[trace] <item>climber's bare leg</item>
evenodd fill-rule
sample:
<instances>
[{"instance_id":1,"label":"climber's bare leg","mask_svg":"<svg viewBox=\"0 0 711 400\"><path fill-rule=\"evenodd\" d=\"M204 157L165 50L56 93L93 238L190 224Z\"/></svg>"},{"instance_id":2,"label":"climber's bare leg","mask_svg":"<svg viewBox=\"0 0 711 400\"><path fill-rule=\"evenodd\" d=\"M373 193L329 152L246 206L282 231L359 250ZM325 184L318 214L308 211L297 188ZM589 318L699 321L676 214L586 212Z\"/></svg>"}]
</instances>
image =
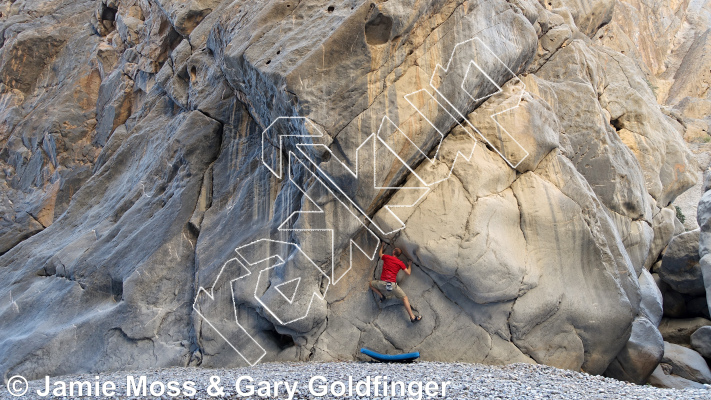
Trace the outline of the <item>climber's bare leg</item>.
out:
<instances>
[{"instance_id":1,"label":"climber's bare leg","mask_svg":"<svg viewBox=\"0 0 711 400\"><path fill-rule=\"evenodd\" d=\"M415 316L412 311L409 301L408 297L404 297L402 300L405 308L411 320L415 319Z\"/></svg>"},{"instance_id":2,"label":"climber's bare leg","mask_svg":"<svg viewBox=\"0 0 711 400\"><path fill-rule=\"evenodd\" d=\"M383 294L370 283L369 284L369 288L371 289L378 295L380 299L384 298Z\"/></svg>"}]
</instances>

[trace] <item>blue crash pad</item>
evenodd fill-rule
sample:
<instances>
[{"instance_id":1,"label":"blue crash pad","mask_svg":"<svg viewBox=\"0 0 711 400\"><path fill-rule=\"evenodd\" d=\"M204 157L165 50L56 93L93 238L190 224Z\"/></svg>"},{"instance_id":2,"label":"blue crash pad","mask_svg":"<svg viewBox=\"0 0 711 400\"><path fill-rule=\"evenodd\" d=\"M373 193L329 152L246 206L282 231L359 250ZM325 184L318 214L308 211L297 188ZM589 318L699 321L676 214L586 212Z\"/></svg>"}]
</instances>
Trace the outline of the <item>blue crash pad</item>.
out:
<instances>
[{"instance_id":1,"label":"blue crash pad","mask_svg":"<svg viewBox=\"0 0 711 400\"><path fill-rule=\"evenodd\" d=\"M390 355L383 354L370 350L366 348L361 348L360 352L369 356L374 359L378 361L385 362L403 362L412 361L416 359L420 356L419 352L405 353L404 354Z\"/></svg>"}]
</instances>

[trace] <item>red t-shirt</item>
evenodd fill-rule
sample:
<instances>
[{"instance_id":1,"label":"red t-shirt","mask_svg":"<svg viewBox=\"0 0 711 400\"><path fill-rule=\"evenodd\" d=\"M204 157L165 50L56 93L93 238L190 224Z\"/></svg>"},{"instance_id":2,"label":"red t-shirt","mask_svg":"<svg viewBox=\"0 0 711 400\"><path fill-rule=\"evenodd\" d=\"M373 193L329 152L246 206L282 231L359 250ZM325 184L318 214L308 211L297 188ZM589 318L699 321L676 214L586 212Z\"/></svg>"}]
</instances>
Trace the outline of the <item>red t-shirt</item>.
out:
<instances>
[{"instance_id":1,"label":"red t-shirt","mask_svg":"<svg viewBox=\"0 0 711 400\"><path fill-rule=\"evenodd\" d=\"M383 254L381 258L383 259L383 264L381 276L381 281L392 282L396 282L396 278L398 273L400 269L405 270L406 268L405 264L396 257L387 254Z\"/></svg>"}]
</instances>

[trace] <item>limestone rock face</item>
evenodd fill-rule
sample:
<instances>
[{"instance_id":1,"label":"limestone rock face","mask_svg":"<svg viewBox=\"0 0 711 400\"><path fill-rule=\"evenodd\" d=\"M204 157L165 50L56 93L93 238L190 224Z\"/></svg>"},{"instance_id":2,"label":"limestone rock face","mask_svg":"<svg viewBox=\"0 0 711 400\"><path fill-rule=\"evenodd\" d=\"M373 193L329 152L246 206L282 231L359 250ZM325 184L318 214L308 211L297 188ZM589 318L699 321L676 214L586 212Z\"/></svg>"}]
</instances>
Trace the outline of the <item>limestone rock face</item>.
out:
<instances>
[{"instance_id":1,"label":"limestone rock face","mask_svg":"<svg viewBox=\"0 0 711 400\"><path fill-rule=\"evenodd\" d=\"M511 317L514 342L532 352L537 361L556 365L561 353L540 345L543 336L555 332L556 340L568 349L575 349L584 370L601 373L615 351L625 343L626 332L614 330L627 324L622 322L635 315L640 300L639 289L631 263L623 258L624 251L611 222L602 217L602 205L596 201L591 189L583 184L580 175L575 179L564 179L565 174L575 175L572 163L561 157L556 157L540 167L539 173L525 174L514 183L513 188L521 209L521 228L526 238L532 270L539 274L537 286L523 295L514 305ZM600 258L572 258L558 248L566 239L590 248L592 253L598 253ZM584 297L602 307L595 317L596 323L580 319L579 299ZM567 232L542 227L556 226L552 221L563 214ZM620 292L592 289L609 287L613 280L620 283ZM593 264L606 266L594 274L584 273ZM605 345L598 341L601 336L616 342L615 346ZM596 348L593 355L586 358L579 352L589 348ZM570 270L566 273L552 272L575 265L579 270ZM580 332L591 332L590 336L576 333L577 326L586 326ZM608 307L617 311L606 315L602 310ZM585 217L586 211L597 217L589 221ZM584 276L590 285L578 285ZM576 364L561 364L568 368L578 368ZM608 247L601 247L600 243L607 243ZM564 288L575 288L572 292Z\"/></svg>"},{"instance_id":2,"label":"limestone rock face","mask_svg":"<svg viewBox=\"0 0 711 400\"><path fill-rule=\"evenodd\" d=\"M563 7L567 8L570 15L581 32L589 36L593 35L603 26L610 22L612 18L615 2L610 0L583 1L577 0L562 0L549 3L549 6L556 8Z\"/></svg>"},{"instance_id":3,"label":"limestone rock face","mask_svg":"<svg viewBox=\"0 0 711 400\"><path fill-rule=\"evenodd\" d=\"M0 374L26 377L169 366L237 367L265 361L355 360L362 346L383 352L419 351L423 359L488 363L535 362L643 383L657 368L664 346L658 326L674 293L687 311L686 294L699 298L711 288L709 225L711 207L699 206L699 232L685 233L671 202L698 181L696 161L682 139L692 125L703 131L706 104L689 100L665 110L646 77L663 55L627 52L635 44L604 39L610 31L625 34L617 13L620 2L564 0L545 4L528 0L341 2L300 1L140 0L52 1L27 0L0 4L0 338ZM413 274L398 280L422 322L411 324L399 300L378 301L367 286L382 270L376 254L383 242L388 253L398 246L413 264ZM706 379L700 366L669 356L679 379ZM688 277L686 263L695 234L701 242L695 276ZM689 85L669 79L669 98L690 97ZM660 291L649 269L652 265L671 289Z\"/></svg>"},{"instance_id":4,"label":"limestone rock face","mask_svg":"<svg viewBox=\"0 0 711 400\"><path fill-rule=\"evenodd\" d=\"M597 32L594 41L631 57L644 72L646 85L660 104L664 105L663 112L672 118L670 122L681 133L699 162L698 168L686 171L697 176L697 184L674 200L674 205L679 207L685 217L684 226L689 230L697 229L696 214L698 201L703 192L700 178L711 160L711 146L710 115L707 111L710 104L708 85L709 58L708 53L708 30L711 25L711 3L707 1L664 2L659 1L618 0L611 22Z\"/></svg>"}]
</instances>

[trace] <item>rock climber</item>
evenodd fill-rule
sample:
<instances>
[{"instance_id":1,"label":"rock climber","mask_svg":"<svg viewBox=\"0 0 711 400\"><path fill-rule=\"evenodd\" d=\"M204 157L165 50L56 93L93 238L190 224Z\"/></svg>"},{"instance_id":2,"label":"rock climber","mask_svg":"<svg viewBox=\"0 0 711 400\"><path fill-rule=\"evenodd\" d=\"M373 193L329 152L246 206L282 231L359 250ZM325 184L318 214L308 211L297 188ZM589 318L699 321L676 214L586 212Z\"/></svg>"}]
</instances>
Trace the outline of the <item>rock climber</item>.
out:
<instances>
[{"instance_id":1,"label":"rock climber","mask_svg":"<svg viewBox=\"0 0 711 400\"><path fill-rule=\"evenodd\" d=\"M415 316L412 311L408 298L404 292L397 284L397 275L400 270L404 270L407 275L411 274L412 263L409 259L407 268L404 263L397 257L403 253L399 248L395 248L391 255L384 254L384 242L379 251L379 256L383 261L382 271L380 280L373 280L369 283L369 287L379 296L381 301L394 297L402 300L405 308L410 318L411 322L417 322L423 319L421 315Z\"/></svg>"}]
</instances>

